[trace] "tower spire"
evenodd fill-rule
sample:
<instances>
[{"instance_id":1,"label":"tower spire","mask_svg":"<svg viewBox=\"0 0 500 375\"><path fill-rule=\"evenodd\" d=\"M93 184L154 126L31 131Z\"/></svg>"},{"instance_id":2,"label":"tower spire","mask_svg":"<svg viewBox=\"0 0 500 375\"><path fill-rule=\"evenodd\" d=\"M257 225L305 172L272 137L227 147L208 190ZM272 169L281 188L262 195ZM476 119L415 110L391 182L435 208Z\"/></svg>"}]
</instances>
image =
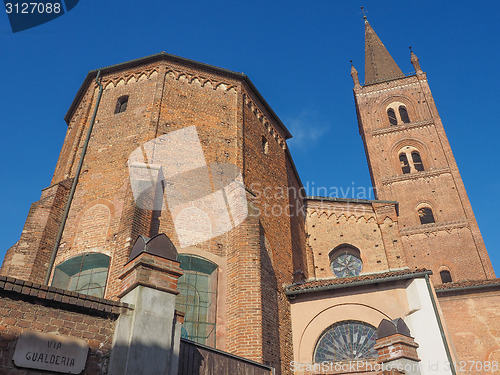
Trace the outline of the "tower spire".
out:
<instances>
[{"instance_id":1,"label":"tower spire","mask_svg":"<svg viewBox=\"0 0 500 375\"><path fill-rule=\"evenodd\" d=\"M411 62L414 68L417 75L422 74L423 74L423 72L420 66L418 57L413 52L411 47L409 47L411 56Z\"/></svg>"},{"instance_id":2,"label":"tower spire","mask_svg":"<svg viewBox=\"0 0 500 375\"><path fill-rule=\"evenodd\" d=\"M364 15L365 27L365 84L367 84L403 77L405 76L394 60L369 23Z\"/></svg>"},{"instance_id":3,"label":"tower spire","mask_svg":"<svg viewBox=\"0 0 500 375\"><path fill-rule=\"evenodd\" d=\"M351 68L351 76L353 80L355 89L361 88L361 86L359 81L358 72L355 68L352 62L352 60L350 60Z\"/></svg>"}]
</instances>

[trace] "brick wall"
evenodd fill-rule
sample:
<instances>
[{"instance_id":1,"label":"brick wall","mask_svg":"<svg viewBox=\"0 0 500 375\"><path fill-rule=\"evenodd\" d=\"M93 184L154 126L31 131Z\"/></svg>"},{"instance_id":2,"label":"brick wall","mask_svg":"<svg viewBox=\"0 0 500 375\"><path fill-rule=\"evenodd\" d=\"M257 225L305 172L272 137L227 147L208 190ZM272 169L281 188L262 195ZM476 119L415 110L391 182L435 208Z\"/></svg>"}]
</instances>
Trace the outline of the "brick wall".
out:
<instances>
[{"instance_id":1,"label":"brick wall","mask_svg":"<svg viewBox=\"0 0 500 375\"><path fill-rule=\"evenodd\" d=\"M244 175L245 185L256 195L254 201L259 213L261 238L264 242L261 261L253 267L260 268L261 286L262 331L260 341L264 362L276 368L278 372L287 373L291 370L289 364L292 360L292 353L290 307L287 299L284 295L282 285L291 282L294 264L294 254L292 240L292 224L290 212L290 198L288 192L289 184L294 182L287 171L288 157L284 141L285 135L283 131L250 90L245 90L243 115L244 119ZM298 250L304 245L295 244ZM297 226L293 229L301 230Z\"/></svg>"},{"instance_id":2,"label":"brick wall","mask_svg":"<svg viewBox=\"0 0 500 375\"><path fill-rule=\"evenodd\" d=\"M360 202L344 200L330 200L312 199L307 202L308 206L307 211L307 244L312 253L312 258L314 267L310 276L320 278L334 277L334 275L330 267L330 252L336 247L343 244L352 245L359 249L363 263L362 274L367 273L379 272L401 268L407 266L406 258L401 245L401 239L398 229L398 219L394 203Z\"/></svg>"},{"instance_id":3,"label":"brick wall","mask_svg":"<svg viewBox=\"0 0 500 375\"><path fill-rule=\"evenodd\" d=\"M31 331L68 336L81 339L87 342L89 346L89 351L85 368L83 374L88 375L106 374L108 361L111 348L115 321L121 311L128 307L122 304L62 290L7 277L0 277L0 374L32 374L41 373L35 370L17 368L12 360L17 340L20 334L26 331Z\"/></svg>"},{"instance_id":4,"label":"brick wall","mask_svg":"<svg viewBox=\"0 0 500 375\"><path fill-rule=\"evenodd\" d=\"M72 181L72 179L67 179L58 183L43 190L42 195L40 200L32 204L21 236L18 242L7 251L0 272L1 275L15 277L40 283L44 281L47 272L49 260L54 247L62 216L67 200Z\"/></svg>"},{"instance_id":5,"label":"brick wall","mask_svg":"<svg viewBox=\"0 0 500 375\"><path fill-rule=\"evenodd\" d=\"M289 196L287 189L290 185L299 190L300 183L286 149L287 132L244 78L235 74L173 59L163 58L106 70L101 75L104 89L76 191L56 259L55 266L84 252L100 252L111 256L105 298L117 299L121 286L119 278L137 235L149 236L159 233L166 233L180 253L195 254L213 260L215 255L221 265L226 261L228 275L219 275L219 290L225 293L224 305L218 308L217 334L218 348L252 359L264 361L278 368L292 359L289 305L281 289L282 284L291 282L293 269L305 269L304 244L305 237L303 213L298 213L290 220L289 207L296 198ZM156 212L136 206L129 180L127 160L131 153L142 144L161 135L195 125L209 173L216 173L211 164L231 163L240 169L249 192L250 210L257 209L257 214L229 232L182 249L174 227L172 215L168 209ZM99 88L92 79L87 78L68 116L68 130L55 171L52 183L56 184L75 175ZM123 94L129 97L126 112L115 114L116 102ZM24 236L38 242L40 229L28 227ZM3 263L6 270L14 265L15 251ZM26 250L31 256L40 251L31 246ZM31 280L29 274L20 272L17 276ZM267 152L263 151L263 138L268 142Z\"/></svg>"},{"instance_id":6,"label":"brick wall","mask_svg":"<svg viewBox=\"0 0 500 375\"><path fill-rule=\"evenodd\" d=\"M364 143L373 183L376 188L376 198L399 201L399 225L408 262L412 268L425 267L433 271L432 282L440 284L439 269L445 267L450 270L454 280L495 278L495 276L448 140L431 93L425 74L354 88L360 130ZM423 161L424 171L403 174L399 159L399 152L405 148L418 150ZM387 114L387 107L396 102L406 106L410 120L409 124L400 123L396 126L391 126ZM431 205L437 223L421 225L417 211L420 204Z\"/></svg>"}]
</instances>

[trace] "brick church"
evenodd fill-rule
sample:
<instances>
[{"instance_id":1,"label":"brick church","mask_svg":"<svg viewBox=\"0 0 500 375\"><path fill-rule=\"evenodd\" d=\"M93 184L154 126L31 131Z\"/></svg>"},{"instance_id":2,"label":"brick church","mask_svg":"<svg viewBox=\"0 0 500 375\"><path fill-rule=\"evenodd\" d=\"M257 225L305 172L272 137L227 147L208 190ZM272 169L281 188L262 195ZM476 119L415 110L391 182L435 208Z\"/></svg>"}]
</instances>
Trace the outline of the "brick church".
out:
<instances>
[{"instance_id":1,"label":"brick church","mask_svg":"<svg viewBox=\"0 0 500 375\"><path fill-rule=\"evenodd\" d=\"M89 72L65 117L68 128L51 183L32 205L19 241L7 251L0 273L0 373L28 373L44 370L77 374L50 362L51 354L39 358L21 349L46 337L76 339L87 348L79 374L163 373L178 374L331 374L392 373L421 374L494 373L500 363L500 289L427 80L413 51L410 56L415 72L405 76L366 19L364 85L360 82L356 68L351 67L359 132L363 140L376 200L367 200L306 196L286 142L293 137L246 75L172 55L165 52ZM226 364L214 371L213 360ZM383 369L382 364L391 364L396 372ZM228 361L241 361L233 371Z\"/></svg>"}]
</instances>

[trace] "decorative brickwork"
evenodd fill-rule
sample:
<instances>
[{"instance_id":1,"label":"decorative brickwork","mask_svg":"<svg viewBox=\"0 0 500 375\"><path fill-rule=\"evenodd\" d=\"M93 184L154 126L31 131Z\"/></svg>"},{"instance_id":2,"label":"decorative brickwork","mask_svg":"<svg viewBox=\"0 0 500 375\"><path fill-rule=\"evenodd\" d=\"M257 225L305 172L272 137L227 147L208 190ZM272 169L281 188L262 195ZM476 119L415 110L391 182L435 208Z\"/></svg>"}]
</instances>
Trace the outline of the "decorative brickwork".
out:
<instances>
[{"instance_id":1,"label":"decorative brickwork","mask_svg":"<svg viewBox=\"0 0 500 375\"><path fill-rule=\"evenodd\" d=\"M178 278L182 275L182 271L179 266L179 262L174 261L150 254L142 252L139 256L129 262L125 267L123 272L119 277L122 281L122 287L118 297L120 297L127 293L135 287L141 285L175 294L178 294L177 286Z\"/></svg>"},{"instance_id":2,"label":"decorative brickwork","mask_svg":"<svg viewBox=\"0 0 500 375\"><path fill-rule=\"evenodd\" d=\"M415 342L413 338L397 333L392 335L378 339L375 346L378 353L378 363L384 363L402 358L410 359L417 362L420 361L417 354L417 348L420 346Z\"/></svg>"},{"instance_id":3,"label":"decorative brickwork","mask_svg":"<svg viewBox=\"0 0 500 375\"><path fill-rule=\"evenodd\" d=\"M33 331L75 337L85 340L90 347L85 368L83 374L88 375L106 374L111 347L115 322L118 315L129 307L125 304L80 294L8 277L0 277L0 359L0 374L27 374L26 370L17 368L12 361L17 339L22 332Z\"/></svg>"},{"instance_id":4,"label":"decorative brickwork","mask_svg":"<svg viewBox=\"0 0 500 375\"><path fill-rule=\"evenodd\" d=\"M103 69L100 76L104 88L82 170L55 261L56 266L78 255L91 252L103 253L111 258L104 297L113 300L119 298L127 287L145 282L154 284L159 288L172 288L174 280L165 275L158 276L153 267L167 267L163 263L153 265L141 257L127 265L129 253L138 234L150 237L158 233L165 233L173 242L179 252L208 258L218 257L219 272L228 271L217 279L227 284L217 287L222 291L217 314L218 348L254 360L263 361L287 373L287 365L292 359L289 303L280 285L290 283L294 269L303 269L306 273L304 215L300 210L303 205L300 197L288 194L288 186L300 191L301 185L285 144L291 135L245 75L161 53L150 57ZM176 234L170 210L155 211L137 206L131 189L127 160L133 151L151 139L194 125L209 173L216 173L210 166L225 163L234 164L241 172L254 215L229 232L183 249ZM89 72L66 117L68 129L52 181L55 185L75 175L92 113L96 105L98 88L94 80L97 71ZM22 241L31 241L26 253L26 257L41 253L31 242L40 240L39 233L49 229L54 238L59 226L56 220L52 225L40 223L41 229L27 225ZM6 258L3 269L7 275L21 263L12 250ZM117 100L128 95L127 109L115 114ZM20 269L16 274L32 281L32 274ZM51 200L46 206L53 211L65 205L54 206ZM263 137L268 141L268 148L264 154L262 147ZM290 207L294 210L293 218L289 215ZM52 247L47 247L46 253L50 254Z\"/></svg>"},{"instance_id":5,"label":"decorative brickwork","mask_svg":"<svg viewBox=\"0 0 500 375\"><path fill-rule=\"evenodd\" d=\"M361 87L356 69L351 67L359 126L364 143L377 200L307 197L286 144L291 134L245 75L163 53L89 72L65 118L68 128L50 187L44 189L40 201L33 203L20 239L7 253L0 272L0 347L4 358L0 366L16 373L10 360L17 335L26 329L85 338L91 347L86 374L105 373L116 318L121 314L115 336L122 338L119 356L112 361L121 372L122 358L128 358L129 348L140 343L140 335L151 337L155 327L167 328L162 310L172 306L170 319L181 324L184 315L173 313L178 278L183 274L178 262L143 252L130 261L130 253L137 236L152 237L163 232L180 255L210 261L213 278L215 348L274 367L277 375L293 373L290 365L295 355L310 361L318 335L334 323L354 319L372 326L387 318L402 317L419 326L421 320L433 318L436 311L419 299L427 290L420 279L434 273L433 284L440 285L439 270L449 271L455 283L436 289L455 342L465 346L463 337L469 334L484 337L487 343L473 354L494 360L500 351L494 323L472 329L458 324L458 312L467 311L469 323L476 313L486 322L499 320L485 301L496 301L498 284L491 265L426 79L415 55L411 56L417 74L405 77L367 22L367 84ZM182 224L201 225L209 234L196 243L182 240L176 208L167 195L174 182L150 180L162 147L154 147L153 157L144 149L155 141L189 129L194 131L201 164L179 177L186 188L176 199L190 209L198 198L220 194L227 200L229 193L216 184L217 177L226 178L220 165L231 164L244 184L239 202L226 212L231 227L220 231L218 220L185 215ZM72 183L76 173L94 109L96 118L54 264L58 270L91 252L110 260L103 299L42 285ZM377 340L380 363L401 359L418 362L417 346L411 337L398 334ZM139 198L145 201L162 195L161 208L140 205L129 172L135 162L146 172L139 183L156 185ZM140 294L166 297L162 309L151 305L147 313L116 301L121 298L132 304L145 302ZM194 151L190 142L176 150L175 170ZM197 168L205 170L208 182L201 188L193 188L198 181ZM140 315L145 323L154 315L157 325L129 325ZM418 210L430 209L429 221L423 224ZM94 81L98 74L104 89L98 104L99 85ZM464 279L483 279L483 284L468 285ZM313 314L314 325L300 320L306 315ZM105 265L99 267L104 291ZM239 221L234 218L243 211L249 215ZM385 313L380 300L391 301ZM138 151L144 161L129 158ZM482 296L468 296L479 287ZM366 367L351 374L373 371ZM339 274L341 266L351 271ZM374 352L366 363L374 362ZM199 235L198 227L190 234Z\"/></svg>"},{"instance_id":6,"label":"decorative brickwork","mask_svg":"<svg viewBox=\"0 0 500 375\"><path fill-rule=\"evenodd\" d=\"M330 267L330 254L333 249L343 244L356 247L359 251L363 265L361 274L366 274L403 268L407 266L405 254L402 248L398 226L398 217L395 202L360 201L345 199L329 199L316 197L307 199L307 231L309 235L307 239L308 248L312 254L312 264L314 268L309 267L309 277L323 278L334 277L333 272Z\"/></svg>"},{"instance_id":7,"label":"decorative brickwork","mask_svg":"<svg viewBox=\"0 0 500 375\"><path fill-rule=\"evenodd\" d=\"M398 226L402 236L402 245L410 268L427 267L437 276L439 268L444 266L449 269L454 280L495 278L495 275L469 201L427 81L426 74L422 72L416 56L412 55L412 61L417 68L417 74L405 77L376 35L370 25L366 22L367 82L366 86L360 86L354 78L354 92L360 133L364 142L370 171L377 199L393 199L399 202ZM421 225L416 207L425 202L433 210L436 223ZM408 172L403 171L400 156L404 151L412 166L413 152L418 152L423 167L419 171L409 166ZM402 107L407 116L406 121L402 121L400 113ZM388 117L390 107L395 116L392 120ZM433 283L440 284L440 279L433 276Z\"/></svg>"}]
</instances>

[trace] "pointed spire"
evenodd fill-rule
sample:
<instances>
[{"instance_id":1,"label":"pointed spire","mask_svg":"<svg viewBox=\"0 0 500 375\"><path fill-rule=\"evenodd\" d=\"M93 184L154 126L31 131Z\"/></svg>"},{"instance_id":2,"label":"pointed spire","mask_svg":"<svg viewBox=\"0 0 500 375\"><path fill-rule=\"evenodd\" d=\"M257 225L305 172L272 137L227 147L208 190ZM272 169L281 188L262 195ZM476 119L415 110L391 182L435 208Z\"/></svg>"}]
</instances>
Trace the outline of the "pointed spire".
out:
<instances>
[{"instance_id":1,"label":"pointed spire","mask_svg":"<svg viewBox=\"0 0 500 375\"><path fill-rule=\"evenodd\" d=\"M368 84L397 78L404 77L403 73L391 56L367 20L365 15L364 17L365 23L365 84Z\"/></svg>"},{"instance_id":2,"label":"pointed spire","mask_svg":"<svg viewBox=\"0 0 500 375\"><path fill-rule=\"evenodd\" d=\"M356 89L361 87L359 80L358 73L358 72L355 68L352 63L352 60L350 60L351 66L351 76L353 80L354 84L354 88Z\"/></svg>"},{"instance_id":3,"label":"pointed spire","mask_svg":"<svg viewBox=\"0 0 500 375\"><path fill-rule=\"evenodd\" d=\"M418 57L414 54L410 46L411 58L411 62L414 68L417 75L420 74L424 73L423 72L420 66Z\"/></svg>"}]
</instances>

